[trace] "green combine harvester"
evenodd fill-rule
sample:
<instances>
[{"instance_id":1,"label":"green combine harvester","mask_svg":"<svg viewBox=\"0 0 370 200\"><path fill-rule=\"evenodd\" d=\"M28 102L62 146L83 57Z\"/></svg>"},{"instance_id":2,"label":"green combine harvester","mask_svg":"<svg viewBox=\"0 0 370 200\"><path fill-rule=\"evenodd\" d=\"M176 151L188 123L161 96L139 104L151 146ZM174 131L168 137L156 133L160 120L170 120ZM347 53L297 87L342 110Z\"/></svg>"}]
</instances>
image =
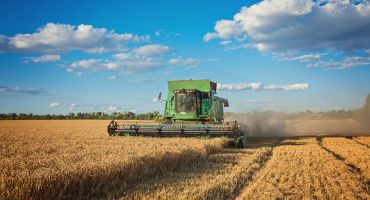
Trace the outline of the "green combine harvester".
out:
<instances>
[{"instance_id":1,"label":"green combine harvester","mask_svg":"<svg viewBox=\"0 0 370 200\"><path fill-rule=\"evenodd\" d=\"M137 122L133 123L122 121L111 121L107 129L110 136L121 135L144 136L171 137L195 137L199 136L220 137L226 137L233 138L237 146L242 146L244 135L239 124L236 121L232 122L224 122L224 116L223 107L229 107L228 100L215 96L217 87L216 83L209 80L177 80L175 81L168 81L168 93L165 106L163 118L157 122ZM161 95L157 98L161 100Z\"/></svg>"}]
</instances>

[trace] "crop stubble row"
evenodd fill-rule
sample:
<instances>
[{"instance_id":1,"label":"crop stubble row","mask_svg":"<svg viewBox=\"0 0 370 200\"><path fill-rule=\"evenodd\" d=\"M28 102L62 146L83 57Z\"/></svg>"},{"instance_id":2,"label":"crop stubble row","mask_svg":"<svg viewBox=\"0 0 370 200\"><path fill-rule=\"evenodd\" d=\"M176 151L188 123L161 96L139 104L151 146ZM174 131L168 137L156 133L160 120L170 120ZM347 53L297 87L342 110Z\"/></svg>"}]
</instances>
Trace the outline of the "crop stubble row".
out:
<instances>
[{"instance_id":1,"label":"crop stubble row","mask_svg":"<svg viewBox=\"0 0 370 200\"><path fill-rule=\"evenodd\" d=\"M334 156L320 147L315 138L306 138L304 139L298 139L284 140L278 147L274 148L272 157L263 169L255 176L257 177L241 194L237 199L370 199L369 192L365 185L351 172L341 160L337 160Z\"/></svg>"},{"instance_id":2,"label":"crop stubble row","mask_svg":"<svg viewBox=\"0 0 370 200\"><path fill-rule=\"evenodd\" d=\"M327 148L329 150L340 156L340 157L344 159L344 162L355 167L360 170L360 172L366 179L370 180L370 153L369 148L364 145L362 145L350 139L338 137L330 137L328 138L323 138L322 141L323 146ZM364 140L360 140L360 142L366 142L366 140L362 139Z\"/></svg>"},{"instance_id":3,"label":"crop stubble row","mask_svg":"<svg viewBox=\"0 0 370 200\"><path fill-rule=\"evenodd\" d=\"M136 183L151 177L177 170L183 166L205 159L211 154L223 149L226 141L221 139L210 140L173 138L162 138L108 137L104 128L108 121L93 121L0 121L0 144L1 148L0 157L0 199L47 199L70 198L114 198L120 195L130 187Z\"/></svg>"},{"instance_id":4,"label":"crop stubble row","mask_svg":"<svg viewBox=\"0 0 370 200\"><path fill-rule=\"evenodd\" d=\"M334 199L370 199L368 188L345 165L350 163L360 168L363 175L367 175L369 162L365 150L366 146L358 144L354 140L367 144L369 137L352 138L355 140L323 138L321 147L315 138L288 139L281 142L276 148L277 139L254 140L249 138L247 149L224 149L226 140L176 139L108 137L105 128L107 121L42 121L0 122L0 140L1 150L0 154L1 180L0 199L71 198L111 198L134 199L277 199ZM345 160L337 160L325 147L342 156Z\"/></svg>"}]
</instances>

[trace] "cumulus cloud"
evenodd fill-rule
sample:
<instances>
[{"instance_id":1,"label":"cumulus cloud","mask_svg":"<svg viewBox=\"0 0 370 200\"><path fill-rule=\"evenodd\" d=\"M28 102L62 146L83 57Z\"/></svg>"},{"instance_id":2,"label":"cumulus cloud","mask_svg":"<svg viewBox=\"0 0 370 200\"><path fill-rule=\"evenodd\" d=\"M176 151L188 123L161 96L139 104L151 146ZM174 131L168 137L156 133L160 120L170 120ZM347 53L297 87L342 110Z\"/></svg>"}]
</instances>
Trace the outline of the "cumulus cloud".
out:
<instances>
[{"instance_id":1,"label":"cumulus cloud","mask_svg":"<svg viewBox=\"0 0 370 200\"><path fill-rule=\"evenodd\" d=\"M253 42L258 50L300 50L330 48L338 48L346 50L361 49L367 49L370 45L370 14L370 3L367 1L362 1L358 3L353 3L349 1L323 1L301 0L266 0L248 7L243 7L240 12L235 15L233 20L219 20L214 27L215 32L205 34L204 40L208 41L215 38L228 39L241 39L248 38Z\"/></svg>"},{"instance_id":2,"label":"cumulus cloud","mask_svg":"<svg viewBox=\"0 0 370 200\"><path fill-rule=\"evenodd\" d=\"M262 52L294 52L294 55L284 60L288 60L302 62L310 64L313 63L327 67L341 69L355 66L368 65L368 61L362 62L358 62L359 58L352 63L347 63L355 57L361 57L358 52L364 53L369 51L370 43L370 2L366 0L353 1L347 0L338 1L332 0L265 0L251 6L241 8L241 11L235 14L232 20L221 19L215 23L214 32L205 33L203 40L207 42L214 39L222 39L221 44L228 50L243 48L254 48ZM341 60L331 62L338 52L345 52L346 56ZM307 52L319 52L326 51L333 54L327 54L325 60L321 54L311 53L307 54ZM367 60L370 55L362 56L361 60Z\"/></svg>"},{"instance_id":3,"label":"cumulus cloud","mask_svg":"<svg viewBox=\"0 0 370 200\"><path fill-rule=\"evenodd\" d=\"M262 83L233 83L229 84L217 84L217 88L219 91L223 91L244 90L257 90L261 89L262 85Z\"/></svg>"},{"instance_id":4,"label":"cumulus cloud","mask_svg":"<svg viewBox=\"0 0 370 200\"><path fill-rule=\"evenodd\" d=\"M33 95L48 95L51 93L46 91L38 89L28 89L17 87L12 88L5 86L0 86L0 94L3 93L12 94L16 94Z\"/></svg>"},{"instance_id":5,"label":"cumulus cloud","mask_svg":"<svg viewBox=\"0 0 370 200\"><path fill-rule=\"evenodd\" d=\"M69 66L73 69L77 68L88 69L92 69L90 70L98 68L98 63L102 60L100 59L85 59L87 60L76 61L78 62L74 62Z\"/></svg>"},{"instance_id":6,"label":"cumulus cloud","mask_svg":"<svg viewBox=\"0 0 370 200\"><path fill-rule=\"evenodd\" d=\"M168 61L168 63L171 65L178 65L189 66L193 66L195 67L199 65L200 64L200 60L199 59L189 58L173 58Z\"/></svg>"},{"instance_id":7,"label":"cumulus cloud","mask_svg":"<svg viewBox=\"0 0 370 200\"><path fill-rule=\"evenodd\" d=\"M318 62L313 62L307 65L309 67L317 68L344 69L359 66L363 66L370 65L370 57L356 56L348 56L341 60L336 60L338 61L332 60L326 61L322 60L316 61Z\"/></svg>"},{"instance_id":8,"label":"cumulus cloud","mask_svg":"<svg viewBox=\"0 0 370 200\"><path fill-rule=\"evenodd\" d=\"M47 55L43 55L38 57L26 57L22 58L24 59L26 63L31 62L37 63L44 62L55 62L61 60L61 56L60 55L52 54L45 54Z\"/></svg>"},{"instance_id":9,"label":"cumulus cloud","mask_svg":"<svg viewBox=\"0 0 370 200\"><path fill-rule=\"evenodd\" d=\"M114 55L113 54L113 58L117 59L118 60L127 60L131 58L133 58L131 57L133 56L128 53L119 53Z\"/></svg>"},{"instance_id":10,"label":"cumulus cloud","mask_svg":"<svg viewBox=\"0 0 370 200\"><path fill-rule=\"evenodd\" d=\"M77 51L81 51L88 54L94 54L99 53L105 56L97 55L88 59L76 60L67 65L63 63L63 66L68 73L73 73L81 76L89 71L121 71L127 74L149 71L167 67L171 65L196 66L201 62L197 59L191 58L182 58L177 55L171 47L160 44L150 44L150 36L141 36L129 33L117 33L113 30L109 30L105 28L98 28L88 25L83 24L76 26L68 24L48 23L46 25L39 28L34 33L22 34L21 33L11 36L0 35L0 52L39 52L48 54L37 57L27 57L23 58L26 63L31 62L37 63L46 62L55 62L62 59L58 53L67 53ZM111 55L112 57L107 59L106 55ZM162 33L158 30L157 35Z\"/></svg>"},{"instance_id":11,"label":"cumulus cloud","mask_svg":"<svg viewBox=\"0 0 370 200\"><path fill-rule=\"evenodd\" d=\"M164 30L162 29L158 30L156 30L154 34L155 34L155 36L159 37L160 36L163 31L164 33Z\"/></svg>"},{"instance_id":12,"label":"cumulus cloud","mask_svg":"<svg viewBox=\"0 0 370 200\"><path fill-rule=\"evenodd\" d=\"M305 90L309 88L311 86L307 83L297 83L295 84L288 84L284 85L272 84L263 86L263 90L288 90L286 91L295 90Z\"/></svg>"},{"instance_id":13,"label":"cumulus cloud","mask_svg":"<svg viewBox=\"0 0 370 200\"><path fill-rule=\"evenodd\" d=\"M62 108L70 110L68 111L93 112L105 112L109 113L114 112L123 112L133 110L132 108L124 107L119 105L111 104L86 104L72 103L68 103L56 101L50 103L49 106L55 108Z\"/></svg>"},{"instance_id":14,"label":"cumulus cloud","mask_svg":"<svg viewBox=\"0 0 370 200\"><path fill-rule=\"evenodd\" d=\"M216 32L206 33L207 34L203 37L204 41L208 42L209 41L216 38L220 38L224 39L235 38L239 40L241 40L245 37L243 36L244 34L242 28L238 22L231 20L220 20L218 21L217 21L215 26L214 28Z\"/></svg>"},{"instance_id":15,"label":"cumulus cloud","mask_svg":"<svg viewBox=\"0 0 370 200\"><path fill-rule=\"evenodd\" d=\"M234 91L251 90L255 90L253 91L259 90L276 91L283 90L287 91L304 90L308 89L310 86L310 84L306 83L285 84L282 85L278 84L269 84L265 85L259 82L255 83L239 83L221 84L217 84L217 89L220 91Z\"/></svg>"},{"instance_id":16,"label":"cumulus cloud","mask_svg":"<svg viewBox=\"0 0 370 200\"><path fill-rule=\"evenodd\" d=\"M134 57L132 57L129 59L122 60L118 59L107 60L97 59L91 59L83 60L75 62L70 65L70 68L88 71L96 71L100 70L117 71L119 70L127 74L129 74L137 72L141 72L150 71L156 69L157 69L163 66L162 62L152 58Z\"/></svg>"},{"instance_id":17,"label":"cumulus cloud","mask_svg":"<svg viewBox=\"0 0 370 200\"><path fill-rule=\"evenodd\" d=\"M67 67L66 70L69 74L70 73L74 71L74 69L69 67Z\"/></svg>"},{"instance_id":18,"label":"cumulus cloud","mask_svg":"<svg viewBox=\"0 0 370 200\"><path fill-rule=\"evenodd\" d=\"M160 30L156 30L154 33L155 36L158 37L163 37L167 39L174 36L176 37L181 36L181 33L175 32L168 32L164 29L158 29Z\"/></svg>"},{"instance_id":19,"label":"cumulus cloud","mask_svg":"<svg viewBox=\"0 0 370 200\"><path fill-rule=\"evenodd\" d=\"M118 76L114 75L107 77L108 80L114 80L118 79Z\"/></svg>"},{"instance_id":20,"label":"cumulus cloud","mask_svg":"<svg viewBox=\"0 0 370 200\"><path fill-rule=\"evenodd\" d=\"M305 62L309 62L319 60L323 57L319 54L306 54L304 55L298 56L291 58L290 59L290 60L295 61Z\"/></svg>"},{"instance_id":21,"label":"cumulus cloud","mask_svg":"<svg viewBox=\"0 0 370 200\"><path fill-rule=\"evenodd\" d=\"M36 30L36 32L27 34L18 34L11 36L0 35L0 52L40 52L44 53L59 52L66 52L74 50L78 50L90 53L100 53L121 50L127 49L125 45L129 42L134 42L149 41L149 36L140 36L128 33L119 34L112 30L108 30L105 28L96 28L91 25L87 25L83 24L76 26L68 24L48 23L46 25Z\"/></svg>"},{"instance_id":22,"label":"cumulus cloud","mask_svg":"<svg viewBox=\"0 0 370 200\"><path fill-rule=\"evenodd\" d=\"M53 108L62 106L63 105L59 102L52 102L48 105L51 107L53 107Z\"/></svg>"},{"instance_id":23,"label":"cumulus cloud","mask_svg":"<svg viewBox=\"0 0 370 200\"><path fill-rule=\"evenodd\" d=\"M269 104L273 102L269 100L263 100L251 99L249 100L245 100L246 103L255 104Z\"/></svg>"},{"instance_id":24,"label":"cumulus cloud","mask_svg":"<svg viewBox=\"0 0 370 200\"><path fill-rule=\"evenodd\" d=\"M162 45L146 45L130 51L119 53L112 55L112 59L89 59L77 61L72 63L67 69L68 72L72 72L76 69L90 71L106 70L111 71L121 71L127 74L150 71L166 67L170 65L187 66L199 66L200 60L192 58L179 58L181 57L172 58L171 59L172 55L165 55L172 51L172 49L166 46Z\"/></svg>"},{"instance_id":25,"label":"cumulus cloud","mask_svg":"<svg viewBox=\"0 0 370 200\"><path fill-rule=\"evenodd\" d=\"M164 45L154 44L150 44L148 45L142 46L135 49L134 48L134 53L138 55L146 56L161 55L166 54L171 52L173 50L169 47Z\"/></svg>"}]
</instances>

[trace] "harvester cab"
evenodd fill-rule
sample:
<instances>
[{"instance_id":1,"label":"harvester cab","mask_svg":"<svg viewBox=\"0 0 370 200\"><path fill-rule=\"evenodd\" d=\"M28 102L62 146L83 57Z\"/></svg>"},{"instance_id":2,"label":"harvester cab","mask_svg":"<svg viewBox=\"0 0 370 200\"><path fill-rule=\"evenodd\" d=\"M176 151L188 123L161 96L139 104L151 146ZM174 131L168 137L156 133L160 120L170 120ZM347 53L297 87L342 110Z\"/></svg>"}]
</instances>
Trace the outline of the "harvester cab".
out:
<instances>
[{"instance_id":1,"label":"harvester cab","mask_svg":"<svg viewBox=\"0 0 370 200\"><path fill-rule=\"evenodd\" d=\"M194 137L198 136L221 137L228 137L233 138L238 147L243 145L244 135L239 124L235 121L231 122L224 122L224 114L223 107L229 107L228 100L215 96L217 88L217 84L209 80L177 80L175 81L168 81L168 92L163 117L160 121L152 122L134 122L116 121L112 120L108 126L108 132L110 136L119 135L150 136L167 137ZM157 98L161 100L161 92Z\"/></svg>"},{"instance_id":2,"label":"harvester cab","mask_svg":"<svg viewBox=\"0 0 370 200\"><path fill-rule=\"evenodd\" d=\"M181 80L179 81L168 81L168 93L165 108L164 114L164 118L168 121L176 122L177 121L190 121L203 122L222 123L223 119L223 107L228 107L228 100L215 96L216 92L217 84L208 80Z\"/></svg>"}]
</instances>

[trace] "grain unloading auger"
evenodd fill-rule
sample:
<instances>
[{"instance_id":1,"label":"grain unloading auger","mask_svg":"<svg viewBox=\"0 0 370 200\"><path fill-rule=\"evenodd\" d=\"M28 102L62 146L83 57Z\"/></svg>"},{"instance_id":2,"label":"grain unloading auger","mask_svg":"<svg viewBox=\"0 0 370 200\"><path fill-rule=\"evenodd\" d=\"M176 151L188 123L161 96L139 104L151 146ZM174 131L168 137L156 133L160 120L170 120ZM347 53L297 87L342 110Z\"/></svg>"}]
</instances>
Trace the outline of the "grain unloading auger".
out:
<instances>
[{"instance_id":1,"label":"grain unloading auger","mask_svg":"<svg viewBox=\"0 0 370 200\"><path fill-rule=\"evenodd\" d=\"M168 92L163 119L159 122L139 122L111 121L108 127L108 132L110 136L119 135L148 136L169 137L194 137L198 136L221 137L226 137L233 138L238 146L242 146L244 136L239 125L236 121L232 122L224 122L224 116L223 107L228 107L228 100L215 96L216 92L217 84L209 80L179 80L177 81L168 81Z\"/></svg>"}]
</instances>

